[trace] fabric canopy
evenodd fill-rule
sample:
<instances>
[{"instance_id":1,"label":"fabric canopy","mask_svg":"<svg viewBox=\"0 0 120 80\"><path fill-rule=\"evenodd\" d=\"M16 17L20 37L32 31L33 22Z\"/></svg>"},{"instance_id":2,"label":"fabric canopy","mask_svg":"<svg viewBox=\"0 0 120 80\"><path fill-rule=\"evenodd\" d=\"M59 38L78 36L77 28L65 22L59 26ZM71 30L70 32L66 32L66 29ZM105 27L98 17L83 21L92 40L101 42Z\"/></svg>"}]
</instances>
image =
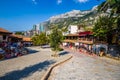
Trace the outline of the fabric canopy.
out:
<instances>
[{"instance_id":1,"label":"fabric canopy","mask_svg":"<svg viewBox=\"0 0 120 80\"><path fill-rule=\"evenodd\" d=\"M86 31L84 32L80 32L79 35L80 36L92 35L93 33L90 31Z\"/></svg>"}]
</instances>

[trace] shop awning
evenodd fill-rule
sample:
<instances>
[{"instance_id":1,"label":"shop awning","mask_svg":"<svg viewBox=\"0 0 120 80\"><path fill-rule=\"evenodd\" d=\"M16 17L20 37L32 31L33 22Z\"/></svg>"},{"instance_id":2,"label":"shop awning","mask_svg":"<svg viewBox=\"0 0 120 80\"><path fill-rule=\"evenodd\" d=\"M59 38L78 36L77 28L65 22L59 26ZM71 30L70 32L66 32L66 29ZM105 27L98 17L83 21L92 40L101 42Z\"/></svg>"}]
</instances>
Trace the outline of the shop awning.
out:
<instances>
[{"instance_id":1,"label":"shop awning","mask_svg":"<svg viewBox=\"0 0 120 80\"><path fill-rule=\"evenodd\" d=\"M94 33L90 31L84 31L86 32L81 32L80 31L79 36L83 36L92 35Z\"/></svg>"}]
</instances>

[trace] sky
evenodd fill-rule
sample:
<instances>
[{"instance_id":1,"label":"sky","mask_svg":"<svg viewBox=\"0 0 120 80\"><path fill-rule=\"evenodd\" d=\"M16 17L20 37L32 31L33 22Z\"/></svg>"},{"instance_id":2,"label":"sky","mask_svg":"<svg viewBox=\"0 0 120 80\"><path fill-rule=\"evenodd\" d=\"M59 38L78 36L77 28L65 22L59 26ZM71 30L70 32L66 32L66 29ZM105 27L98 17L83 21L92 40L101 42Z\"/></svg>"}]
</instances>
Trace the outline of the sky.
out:
<instances>
[{"instance_id":1,"label":"sky","mask_svg":"<svg viewBox=\"0 0 120 80\"><path fill-rule=\"evenodd\" d=\"M0 0L0 27L1 27L7 30L12 31L26 31L32 29L32 28L34 24L38 24L47 20L52 16L58 15L60 14L74 10L88 10L92 9L92 7L100 4L104 1L106 0Z\"/></svg>"}]
</instances>

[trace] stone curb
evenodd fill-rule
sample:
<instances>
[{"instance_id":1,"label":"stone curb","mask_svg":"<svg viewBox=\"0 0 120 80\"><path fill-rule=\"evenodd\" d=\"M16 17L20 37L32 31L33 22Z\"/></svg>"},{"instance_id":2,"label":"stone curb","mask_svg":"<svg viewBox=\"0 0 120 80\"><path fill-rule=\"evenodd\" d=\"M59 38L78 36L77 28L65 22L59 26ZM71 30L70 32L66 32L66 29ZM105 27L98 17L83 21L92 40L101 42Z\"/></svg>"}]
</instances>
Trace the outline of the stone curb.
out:
<instances>
[{"instance_id":1,"label":"stone curb","mask_svg":"<svg viewBox=\"0 0 120 80\"><path fill-rule=\"evenodd\" d=\"M120 61L120 57L114 57L107 55L105 57L116 60Z\"/></svg>"},{"instance_id":2,"label":"stone curb","mask_svg":"<svg viewBox=\"0 0 120 80\"><path fill-rule=\"evenodd\" d=\"M48 69L44 76L40 79L42 80L48 80L49 77L53 69L57 66L71 59L73 56L71 55L70 57L60 62L58 62L54 64L49 68Z\"/></svg>"}]
</instances>

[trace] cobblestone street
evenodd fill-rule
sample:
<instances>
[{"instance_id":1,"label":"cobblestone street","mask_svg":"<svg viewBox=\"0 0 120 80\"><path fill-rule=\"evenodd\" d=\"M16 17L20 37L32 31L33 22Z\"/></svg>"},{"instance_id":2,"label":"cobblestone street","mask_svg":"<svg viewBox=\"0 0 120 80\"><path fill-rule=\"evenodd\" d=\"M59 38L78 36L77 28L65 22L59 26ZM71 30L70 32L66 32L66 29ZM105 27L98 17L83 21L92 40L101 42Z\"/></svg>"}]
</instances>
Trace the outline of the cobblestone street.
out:
<instances>
[{"instance_id":1,"label":"cobblestone street","mask_svg":"<svg viewBox=\"0 0 120 80\"><path fill-rule=\"evenodd\" d=\"M51 55L50 48L46 49L40 49L40 47L31 47L30 49L29 47L31 53L30 54L15 58L5 60L1 61L0 62L0 80L40 80L40 79L43 75L47 69L50 65L56 62L56 61L51 58L50 55Z\"/></svg>"},{"instance_id":2,"label":"cobblestone street","mask_svg":"<svg viewBox=\"0 0 120 80\"><path fill-rule=\"evenodd\" d=\"M91 56L80 53L75 51L73 52L69 50L70 52L73 56L73 58L69 61L59 66L54 69L51 76L50 77L51 80L120 80L120 61L119 61L104 57ZM51 52L50 48L42 49L39 48L41 47L31 47L30 50L30 54L15 58L5 60L1 61L0 62L0 80L40 80L47 70L49 66L66 57L66 54L70 54L69 53L67 49L65 53L63 52L59 54L61 54L60 57L55 59L56 58L51 57Z\"/></svg>"},{"instance_id":3,"label":"cobblestone street","mask_svg":"<svg viewBox=\"0 0 120 80\"><path fill-rule=\"evenodd\" d=\"M72 51L73 56L74 55L72 59L64 64L61 65L55 68L52 74L52 80L120 80L120 61L115 60L104 57L100 57L94 56L96 57L85 55L86 54L74 53Z\"/></svg>"}]
</instances>

